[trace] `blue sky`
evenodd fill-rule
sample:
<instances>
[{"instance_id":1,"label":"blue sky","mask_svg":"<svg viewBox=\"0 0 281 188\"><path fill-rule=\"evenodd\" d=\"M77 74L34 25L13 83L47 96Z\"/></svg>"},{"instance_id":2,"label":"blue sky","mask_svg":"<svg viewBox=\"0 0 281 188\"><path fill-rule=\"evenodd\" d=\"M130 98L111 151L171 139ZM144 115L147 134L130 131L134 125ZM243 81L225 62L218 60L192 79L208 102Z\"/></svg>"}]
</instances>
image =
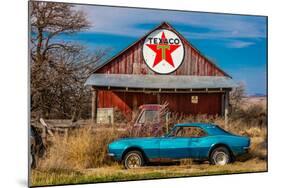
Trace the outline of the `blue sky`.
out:
<instances>
[{"instance_id":1,"label":"blue sky","mask_svg":"<svg viewBox=\"0 0 281 188\"><path fill-rule=\"evenodd\" d=\"M81 43L86 46L91 51L102 48L108 48L110 51L108 58L116 54L138 39L164 21L168 22L200 51L207 57L212 60L221 68L231 75L236 82L244 82L247 94L252 95L257 93L262 94L266 94L266 39L266 17L218 14L178 11L171 11L144 9L122 8L98 6L76 5L76 9L84 10L92 26L86 31L77 34L66 36L64 35L61 39L74 42Z\"/></svg>"}]
</instances>

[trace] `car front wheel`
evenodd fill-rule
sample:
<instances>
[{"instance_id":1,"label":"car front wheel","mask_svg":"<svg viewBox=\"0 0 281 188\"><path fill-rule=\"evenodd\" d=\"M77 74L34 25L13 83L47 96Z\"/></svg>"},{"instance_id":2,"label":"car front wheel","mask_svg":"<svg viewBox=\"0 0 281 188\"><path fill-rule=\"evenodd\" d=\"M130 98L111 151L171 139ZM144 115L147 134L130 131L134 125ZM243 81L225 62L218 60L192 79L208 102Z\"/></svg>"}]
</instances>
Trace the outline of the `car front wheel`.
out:
<instances>
[{"instance_id":1,"label":"car front wheel","mask_svg":"<svg viewBox=\"0 0 281 188\"><path fill-rule=\"evenodd\" d=\"M229 163L231 158L230 153L228 149L224 147L218 147L214 149L211 154L210 158L210 162L215 165L225 165Z\"/></svg>"},{"instance_id":2,"label":"car front wheel","mask_svg":"<svg viewBox=\"0 0 281 188\"><path fill-rule=\"evenodd\" d=\"M131 151L127 153L124 158L123 163L125 168L128 169L138 168L144 165L144 160L141 152L137 151Z\"/></svg>"}]
</instances>

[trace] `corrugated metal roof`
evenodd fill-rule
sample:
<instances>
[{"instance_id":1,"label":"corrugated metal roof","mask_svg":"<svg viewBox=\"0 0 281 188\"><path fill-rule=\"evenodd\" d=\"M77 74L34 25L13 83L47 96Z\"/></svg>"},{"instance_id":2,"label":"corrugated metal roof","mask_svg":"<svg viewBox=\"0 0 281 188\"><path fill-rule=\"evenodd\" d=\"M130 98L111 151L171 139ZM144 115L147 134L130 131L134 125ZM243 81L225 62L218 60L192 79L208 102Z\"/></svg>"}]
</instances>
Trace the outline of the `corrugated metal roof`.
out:
<instances>
[{"instance_id":1,"label":"corrugated metal roof","mask_svg":"<svg viewBox=\"0 0 281 188\"><path fill-rule=\"evenodd\" d=\"M86 81L85 85L98 86L114 87L135 88L160 89L187 89L218 88L232 88L237 86L231 78L222 76L190 76L158 75L149 75L115 74L93 74Z\"/></svg>"}]
</instances>

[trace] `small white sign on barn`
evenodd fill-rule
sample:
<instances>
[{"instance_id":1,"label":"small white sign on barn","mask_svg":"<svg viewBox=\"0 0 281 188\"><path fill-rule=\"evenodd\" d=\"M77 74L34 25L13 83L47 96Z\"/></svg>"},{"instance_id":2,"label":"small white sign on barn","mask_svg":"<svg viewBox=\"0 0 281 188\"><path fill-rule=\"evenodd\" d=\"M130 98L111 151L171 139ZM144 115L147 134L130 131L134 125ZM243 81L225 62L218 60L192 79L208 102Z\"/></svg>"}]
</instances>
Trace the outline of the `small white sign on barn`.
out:
<instances>
[{"instance_id":1,"label":"small white sign on barn","mask_svg":"<svg viewBox=\"0 0 281 188\"><path fill-rule=\"evenodd\" d=\"M198 96L191 96L191 103L196 104L198 103Z\"/></svg>"},{"instance_id":2,"label":"small white sign on barn","mask_svg":"<svg viewBox=\"0 0 281 188\"><path fill-rule=\"evenodd\" d=\"M97 111L97 123L100 124L113 124L114 122L114 108L98 108Z\"/></svg>"}]
</instances>

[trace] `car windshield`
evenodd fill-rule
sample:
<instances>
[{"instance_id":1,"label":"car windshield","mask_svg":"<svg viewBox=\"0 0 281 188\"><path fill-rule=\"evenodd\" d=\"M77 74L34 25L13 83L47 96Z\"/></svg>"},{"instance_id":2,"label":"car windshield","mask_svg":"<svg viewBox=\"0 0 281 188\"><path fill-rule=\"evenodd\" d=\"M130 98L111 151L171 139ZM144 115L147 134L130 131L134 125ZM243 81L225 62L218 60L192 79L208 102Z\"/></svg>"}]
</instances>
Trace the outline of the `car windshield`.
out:
<instances>
[{"instance_id":1,"label":"car windshield","mask_svg":"<svg viewBox=\"0 0 281 188\"><path fill-rule=\"evenodd\" d=\"M179 127L175 127L171 129L170 132L164 135L166 137L171 137L175 136L177 132Z\"/></svg>"},{"instance_id":2,"label":"car windshield","mask_svg":"<svg viewBox=\"0 0 281 188\"><path fill-rule=\"evenodd\" d=\"M157 122L158 114L159 112L155 110L146 110L145 112L144 110L141 116L138 121L138 123L144 124L147 123L153 123Z\"/></svg>"}]
</instances>

